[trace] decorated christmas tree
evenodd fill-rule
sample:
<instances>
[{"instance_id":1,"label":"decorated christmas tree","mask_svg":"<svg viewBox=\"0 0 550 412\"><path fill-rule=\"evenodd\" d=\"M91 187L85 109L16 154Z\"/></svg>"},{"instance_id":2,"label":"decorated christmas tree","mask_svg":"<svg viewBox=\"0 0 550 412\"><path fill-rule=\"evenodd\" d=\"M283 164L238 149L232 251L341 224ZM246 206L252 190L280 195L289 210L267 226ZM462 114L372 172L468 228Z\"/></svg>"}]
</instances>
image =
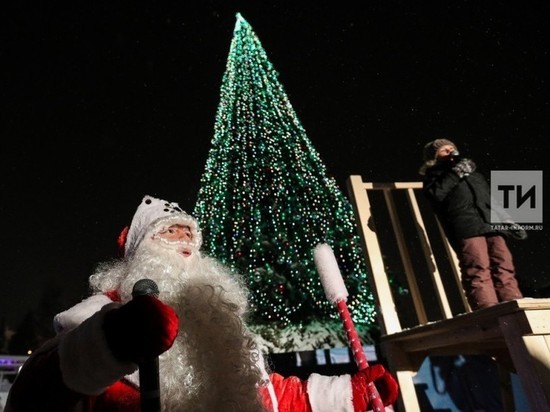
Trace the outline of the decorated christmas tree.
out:
<instances>
[{"instance_id":1,"label":"decorated christmas tree","mask_svg":"<svg viewBox=\"0 0 550 412\"><path fill-rule=\"evenodd\" d=\"M349 296L347 301L350 312L364 343L371 343L370 333L375 327L373 298L367 282L367 272L351 205L333 178L329 177L319 155L308 138L257 36L244 18L238 13L221 88L220 100L215 122L214 134L194 212L200 222L205 238L203 250L230 266L238 277L242 275L251 292L251 313L248 324L264 338L267 349L272 352L300 351L347 345L344 331L335 307L327 301L313 259L313 248L320 243L328 243L335 253Z\"/></svg>"}]
</instances>

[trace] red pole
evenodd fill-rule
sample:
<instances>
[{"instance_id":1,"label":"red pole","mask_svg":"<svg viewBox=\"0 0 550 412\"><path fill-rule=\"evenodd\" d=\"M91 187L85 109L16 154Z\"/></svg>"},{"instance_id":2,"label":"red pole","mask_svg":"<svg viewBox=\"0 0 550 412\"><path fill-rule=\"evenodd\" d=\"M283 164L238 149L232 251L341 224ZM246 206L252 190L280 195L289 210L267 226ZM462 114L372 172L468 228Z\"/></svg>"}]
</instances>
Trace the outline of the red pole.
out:
<instances>
[{"instance_id":1,"label":"red pole","mask_svg":"<svg viewBox=\"0 0 550 412\"><path fill-rule=\"evenodd\" d=\"M340 299L336 304L345 330L349 345L350 345L354 359L360 371L369 367L368 362L359 337L356 331L355 327L348 310L346 301ZM374 412L380 412L385 411L385 407L381 398L373 382L372 381L367 384L367 392L370 400L370 404Z\"/></svg>"}]
</instances>

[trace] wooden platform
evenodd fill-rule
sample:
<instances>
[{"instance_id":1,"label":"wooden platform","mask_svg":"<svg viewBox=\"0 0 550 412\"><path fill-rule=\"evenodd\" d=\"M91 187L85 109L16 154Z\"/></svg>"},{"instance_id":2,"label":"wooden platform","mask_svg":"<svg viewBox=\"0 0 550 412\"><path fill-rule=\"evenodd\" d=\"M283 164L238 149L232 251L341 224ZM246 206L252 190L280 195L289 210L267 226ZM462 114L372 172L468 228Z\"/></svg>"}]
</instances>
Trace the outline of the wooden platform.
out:
<instances>
[{"instance_id":1,"label":"wooden platform","mask_svg":"<svg viewBox=\"0 0 550 412\"><path fill-rule=\"evenodd\" d=\"M401 394L399 410L410 412L420 411L412 379L426 356L466 354L484 354L493 357L503 372L514 372L518 374L532 410L537 412L550 411L550 299L523 299L515 301L505 302L492 307L455 316L455 317L418 326L381 337L381 350L391 370L398 378ZM501 381L505 410L514 410L508 381L505 379Z\"/></svg>"}]
</instances>

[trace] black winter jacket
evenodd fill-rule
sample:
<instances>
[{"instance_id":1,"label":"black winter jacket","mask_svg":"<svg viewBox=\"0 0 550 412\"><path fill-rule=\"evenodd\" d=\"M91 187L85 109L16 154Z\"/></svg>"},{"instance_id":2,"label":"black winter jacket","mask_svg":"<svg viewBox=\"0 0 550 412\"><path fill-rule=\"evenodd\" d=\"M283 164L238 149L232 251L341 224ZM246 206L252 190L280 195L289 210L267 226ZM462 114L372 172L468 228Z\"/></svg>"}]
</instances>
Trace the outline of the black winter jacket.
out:
<instances>
[{"instance_id":1,"label":"black winter jacket","mask_svg":"<svg viewBox=\"0 0 550 412\"><path fill-rule=\"evenodd\" d=\"M491 201L490 188L484 176L478 172L474 172L465 177L461 178L450 168L454 165L449 162L441 162L427 169L423 183L423 192L430 201L439 220L452 246L456 247L461 239L477 236L494 232L491 227Z\"/></svg>"}]
</instances>

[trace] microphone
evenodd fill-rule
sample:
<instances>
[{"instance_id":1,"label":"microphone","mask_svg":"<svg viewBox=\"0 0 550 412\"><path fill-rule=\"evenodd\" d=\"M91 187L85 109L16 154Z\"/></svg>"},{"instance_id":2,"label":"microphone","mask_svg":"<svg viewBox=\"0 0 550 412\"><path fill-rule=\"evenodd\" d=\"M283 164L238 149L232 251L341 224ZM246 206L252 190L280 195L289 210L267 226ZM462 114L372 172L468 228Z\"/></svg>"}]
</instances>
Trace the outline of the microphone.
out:
<instances>
[{"instance_id":1,"label":"microphone","mask_svg":"<svg viewBox=\"0 0 550 412\"><path fill-rule=\"evenodd\" d=\"M144 278L146 279L141 279L136 282L133 287L132 292L132 297L135 298L136 296L149 295L158 298L160 292L159 291L158 286L153 280Z\"/></svg>"},{"instance_id":2,"label":"microphone","mask_svg":"<svg viewBox=\"0 0 550 412\"><path fill-rule=\"evenodd\" d=\"M159 368L158 357L144 360L138 363L139 369L140 398L141 408L142 412L161 412L160 393ZM134 285L132 291L132 297L135 298L138 296L149 295L158 298L159 294L158 286L152 279L140 279Z\"/></svg>"},{"instance_id":3,"label":"microphone","mask_svg":"<svg viewBox=\"0 0 550 412\"><path fill-rule=\"evenodd\" d=\"M458 163L460 160L460 155L459 151L455 149L449 156L449 158L450 162L454 163Z\"/></svg>"}]
</instances>

